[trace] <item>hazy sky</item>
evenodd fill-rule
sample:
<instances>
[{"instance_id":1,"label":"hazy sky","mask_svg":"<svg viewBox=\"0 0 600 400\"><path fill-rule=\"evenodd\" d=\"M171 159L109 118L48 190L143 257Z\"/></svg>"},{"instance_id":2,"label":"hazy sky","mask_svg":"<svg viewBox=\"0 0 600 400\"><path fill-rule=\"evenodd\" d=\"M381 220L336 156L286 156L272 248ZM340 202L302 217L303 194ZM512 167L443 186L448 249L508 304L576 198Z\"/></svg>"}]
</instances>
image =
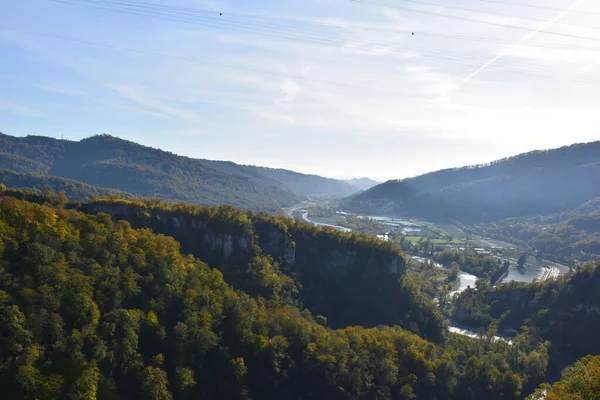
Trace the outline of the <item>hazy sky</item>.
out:
<instances>
[{"instance_id":1,"label":"hazy sky","mask_svg":"<svg viewBox=\"0 0 600 400\"><path fill-rule=\"evenodd\" d=\"M483 162L530 150L600 139L600 1L535 0L421 0L439 7L406 0L271 0L263 1L137 0L1 0L0 5L0 132L16 135L39 134L76 140L98 133L106 133L192 157L231 160L239 163L279 167L334 177L367 176L380 179L404 177L442 168ZM76 4L96 5L113 10L84 7Z\"/></svg>"}]
</instances>

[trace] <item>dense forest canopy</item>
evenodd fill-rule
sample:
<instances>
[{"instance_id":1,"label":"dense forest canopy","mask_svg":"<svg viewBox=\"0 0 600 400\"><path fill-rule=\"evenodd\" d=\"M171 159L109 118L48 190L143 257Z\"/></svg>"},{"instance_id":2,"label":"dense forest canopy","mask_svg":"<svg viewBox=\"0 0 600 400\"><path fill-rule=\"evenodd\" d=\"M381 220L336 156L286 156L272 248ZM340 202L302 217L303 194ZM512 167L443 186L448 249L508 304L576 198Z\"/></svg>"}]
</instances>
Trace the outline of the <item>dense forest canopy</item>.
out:
<instances>
[{"instance_id":1,"label":"dense forest canopy","mask_svg":"<svg viewBox=\"0 0 600 400\"><path fill-rule=\"evenodd\" d=\"M544 384L527 400L596 400L600 399L600 356L587 356L576 362L573 366L565 369L562 373L561 380L552 385Z\"/></svg>"},{"instance_id":2,"label":"dense forest canopy","mask_svg":"<svg viewBox=\"0 0 600 400\"><path fill-rule=\"evenodd\" d=\"M444 249L444 250L437 252L433 255L433 259L448 268L455 264L463 271L488 281L489 283L494 284L507 272L509 265L507 262L502 263L496 258L489 256L481 256L471 249L457 250Z\"/></svg>"},{"instance_id":3,"label":"dense forest canopy","mask_svg":"<svg viewBox=\"0 0 600 400\"><path fill-rule=\"evenodd\" d=\"M67 195L69 199L76 201L87 201L91 198L95 197L116 196L124 198L133 196L125 192L117 190L94 186L74 180L44 175L40 175L28 173L19 173L4 169L0 169L0 182L8 187L16 189L26 189L41 193L47 190L55 192L63 191Z\"/></svg>"},{"instance_id":4,"label":"dense forest canopy","mask_svg":"<svg viewBox=\"0 0 600 400\"><path fill-rule=\"evenodd\" d=\"M409 328L427 336L433 306L419 295L419 285L404 276L403 254L396 246L369 238L310 227L285 218L244 213L231 207L209 208L111 198L87 205L67 204L64 194L37 195L0 189L0 388L15 398L257 399L518 399L545 381L548 345L521 334L512 345L485 335L477 340L445 333L431 342L405 330ZM311 295L334 307L352 306L348 294L371 303L369 309L352 311L332 327L327 315L316 315ZM366 318L365 311L382 318L397 318L397 326L343 326L354 318ZM340 286L318 288L328 282L309 280L320 269L329 277L354 286L349 294ZM367 294L384 280L392 281L379 304ZM369 260L392 262L374 269ZM345 277L349 269L362 279ZM400 314L382 310L400 308ZM314 266L315 255L324 261ZM175 239L178 228L182 245ZM195 236L197 247L187 239ZM170 229L170 235L157 233Z\"/></svg>"},{"instance_id":5,"label":"dense forest canopy","mask_svg":"<svg viewBox=\"0 0 600 400\"><path fill-rule=\"evenodd\" d=\"M348 195L364 189L349 182L313 175L301 174L290 170L241 165L225 161L216 161L202 160L203 163L212 166L218 170L258 180L263 183L277 186L290 191L299 196L322 195Z\"/></svg>"},{"instance_id":6,"label":"dense forest canopy","mask_svg":"<svg viewBox=\"0 0 600 400\"><path fill-rule=\"evenodd\" d=\"M596 267L588 265L565 277L541 283L529 284L513 282L492 288L469 289L459 295L456 301L453 316L455 320L472 327L486 329L493 324L501 331L523 329L536 335L541 339L550 341L550 377L556 377L559 372L578 358L591 354L596 355L600 354L600 346L596 336L600 326L600 265Z\"/></svg>"},{"instance_id":7,"label":"dense forest canopy","mask_svg":"<svg viewBox=\"0 0 600 400\"><path fill-rule=\"evenodd\" d=\"M600 206L599 199L595 199L571 211L545 217L529 218L514 218L479 227L479 231L487 235L504 240L509 240L531 248L541 257L549 258L572 265L600 260Z\"/></svg>"},{"instance_id":8,"label":"dense forest canopy","mask_svg":"<svg viewBox=\"0 0 600 400\"><path fill-rule=\"evenodd\" d=\"M0 134L0 168L19 173L31 174L31 185L24 187L25 180L20 180L21 187L31 189L39 187L39 181L46 179L48 185L56 184L56 178L66 178L91 185L129 193L138 196L168 200L177 200L206 205L231 204L242 208L266 211L277 211L282 207L293 205L306 196L332 194L347 195L357 192L359 188L342 181L297 173L285 170L239 165L235 163L194 159L155 149L107 135L98 135L77 142L38 136L16 137ZM62 190L59 184L53 190Z\"/></svg>"},{"instance_id":9,"label":"dense forest canopy","mask_svg":"<svg viewBox=\"0 0 600 400\"><path fill-rule=\"evenodd\" d=\"M148 227L154 231L172 236L181 243L183 251L200 257L223 272L227 280L237 287L251 293L266 296L276 294L293 302L292 294L301 287L297 300L315 312L327 317L331 326L338 327L350 325L373 326L381 324L399 324L430 339L441 340L444 320L432 301L414 289L403 277L406 267L406 257L398 246L369 236L338 232L330 228L319 229L302 222L283 217L264 214L245 214L231 207L212 208L159 202L106 198L85 205L81 208L90 213L107 212L115 218L127 220L135 227ZM378 287L377 291L364 290L367 286ZM239 265L247 265L247 271L243 274ZM267 281L255 281L270 276ZM393 302L397 307L386 307ZM295 279L292 283L286 273Z\"/></svg>"},{"instance_id":10,"label":"dense forest canopy","mask_svg":"<svg viewBox=\"0 0 600 400\"><path fill-rule=\"evenodd\" d=\"M371 213L375 212L440 220L459 220L465 222L487 221L529 215L544 215L571 210L585 202L600 196L600 141L586 144L578 144L553 150L532 152L494 162L490 164L438 171L413 178L383 183L365 192L354 195L346 199L343 204L346 209L360 212Z\"/></svg>"}]
</instances>

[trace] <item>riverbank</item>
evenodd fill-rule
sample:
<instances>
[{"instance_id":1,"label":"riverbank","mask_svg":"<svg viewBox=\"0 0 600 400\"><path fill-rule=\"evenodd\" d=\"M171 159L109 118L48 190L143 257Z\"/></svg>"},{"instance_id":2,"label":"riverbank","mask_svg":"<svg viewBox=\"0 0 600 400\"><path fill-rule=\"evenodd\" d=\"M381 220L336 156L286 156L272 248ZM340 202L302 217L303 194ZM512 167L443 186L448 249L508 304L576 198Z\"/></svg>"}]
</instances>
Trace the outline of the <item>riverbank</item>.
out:
<instances>
[{"instance_id":1,"label":"riverbank","mask_svg":"<svg viewBox=\"0 0 600 400\"><path fill-rule=\"evenodd\" d=\"M308 219L308 212L303 212L302 214L302 218L304 221L316 226L325 226L333 228L342 232L352 232L352 229L336 225L315 222Z\"/></svg>"},{"instance_id":2,"label":"riverbank","mask_svg":"<svg viewBox=\"0 0 600 400\"><path fill-rule=\"evenodd\" d=\"M473 338L477 338L485 336L486 332L479 331L479 333L462 326L450 320L447 320L449 332L466 336ZM495 335L493 340L499 341L503 341L509 344L513 343L512 337L505 335Z\"/></svg>"},{"instance_id":3,"label":"riverbank","mask_svg":"<svg viewBox=\"0 0 600 400\"><path fill-rule=\"evenodd\" d=\"M470 287L475 289L476 285L477 277L471 274L469 274L465 272L460 272L458 276L459 281L460 283L458 289L451 292L448 294L452 297L464 291Z\"/></svg>"},{"instance_id":4,"label":"riverbank","mask_svg":"<svg viewBox=\"0 0 600 400\"><path fill-rule=\"evenodd\" d=\"M464 291L469 287L474 288L476 287L476 282L478 278L475 276L461 271L453 289L449 294L450 297L453 297ZM300 213L303 220L308 223L318 226L328 226L346 232L351 232L351 229L331 224L312 222L308 217L308 212L301 207L297 207L294 211ZM479 337L478 333L456 325L449 321L449 332L463 335L475 338ZM412 260L423 264L430 263L437 268L446 269L443 265L425 257L415 255L407 254L407 257ZM504 341L508 343L512 343L510 339L496 336L495 339Z\"/></svg>"},{"instance_id":5,"label":"riverbank","mask_svg":"<svg viewBox=\"0 0 600 400\"><path fill-rule=\"evenodd\" d=\"M471 274L466 273L461 271L458 276L457 280L454 285L451 292L450 291L450 296L453 296L462 292L470 287L475 289L476 285L477 277ZM417 262L425 264L427 263L431 263L438 268L448 270L443 265L432 260L421 256L406 254L410 259Z\"/></svg>"}]
</instances>

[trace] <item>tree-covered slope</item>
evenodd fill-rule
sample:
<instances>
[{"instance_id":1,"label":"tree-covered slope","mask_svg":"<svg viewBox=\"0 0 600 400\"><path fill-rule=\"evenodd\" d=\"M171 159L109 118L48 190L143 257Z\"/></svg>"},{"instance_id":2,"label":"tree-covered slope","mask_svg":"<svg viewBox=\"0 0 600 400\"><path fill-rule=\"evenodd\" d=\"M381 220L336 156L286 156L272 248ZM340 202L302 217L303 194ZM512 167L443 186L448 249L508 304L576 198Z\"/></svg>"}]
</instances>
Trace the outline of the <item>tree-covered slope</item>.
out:
<instances>
[{"instance_id":1,"label":"tree-covered slope","mask_svg":"<svg viewBox=\"0 0 600 400\"><path fill-rule=\"evenodd\" d=\"M363 212L386 212L400 215L442 220L455 219L469 222L502 219L512 217L532 215L546 215L564 211L569 211L585 202L600 196L600 141L586 144L578 144L553 150L532 152L494 162L490 164L438 171L413 178L387 182L346 199L343 205L348 209Z\"/></svg>"},{"instance_id":2,"label":"tree-covered slope","mask_svg":"<svg viewBox=\"0 0 600 400\"><path fill-rule=\"evenodd\" d=\"M238 165L230 162L222 162L194 159L155 149L106 135L96 136L76 142L36 136L16 137L0 134L0 167L14 171L49 175L77 180L92 185L119 190L143 197L183 201L206 205L230 204L249 209L272 211L294 204L307 195L339 194L347 195L359 190L345 182L283 170Z\"/></svg>"},{"instance_id":3,"label":"tree-covered slope","mask_svg":"<svg viewBox=\"0 0 600 400\"><path fill-rule=\"evenodd\" d=\"M479 226L478 231L488 236L517 243L524 247L528 247L540 257L545 257L571 265L600 260L600 198L595 198L569 212L564 212L543 217L533 217L513 218Z\"/></svg>"},{"instance_id":4,"label":"tree-covered slope","mask_svg":"<svg viewBox=\"0 0 600 400\"><path fill-rule=\"evenodd\" d=\"M205 163L214 167L219 170L255 179L267 184L273 184L286 189L300 196L323 195L336 195L345 196L354 193L362 189L343 181L314 175L302 174L289 170L243 165L241 165L230 162L220 161L212 161L204 160Z\"/></svg>"},{"instance_id":5,"label":"tree-covered slope","mask_svg":"<svg viewBox=\"0 0 600 400\"><path fill-rule=\"evenodd\" d=\"M537 385L544 380L544 346L531 347L521 340L513 346L492 340L475 340L453 336L436 345L398 327L328 329L327 322L294 302L293 271L282 271L270 257L256 252L250 247L279 242L254 236L277 236L263 225L295 229L283 220L239 212L229 207L212 208L139 204L123 201L93 205L137 206L139 219L147 221L167 215L175 228L184 214L193 230L198 228L196 256L183 254L176 239L146 229L135 229L130 223L101 212L90 214L67 208L42 196L23 194L30 202L0 194L0 390L15 399L294 399L519 399L523 385ZM390 252L387 244L367 243L366 238L341 236L327 230L316 230L314 235L330 237L332 249L372 246L371 253ZM247 254L237 259L234 242L245 235L256 242L245 244ZM199 257L217 258L215 250L220 248L223 264L214 270ZM236 282L233 288L222 276L229 274ZM374 291L368 281L359 291ZM249 255L253 263L238 262Z\"/></svg>"},{"instance_id":6,"label":"tree-covered slope","mask_svg":"<svg viewBox=\"0 0 600 400\"><path fill-rule=\"evenodd\" d=\"M344 181L363 190L367 190L371 188L380 184L382 182L378 182L369 178L352 178L354 179L349 179Z\"/></svg>"},{"instance_id":7,"label":"tree-covered slope","mask_svg":"<svg viewBox=\"0 0 600 400\"><path fill-rule=\"evenodd\" d=\"M63 191L69 199L77 201L88 201L92 197L104 197L108 196L131 197L128 193L122 191L89 185L85 183L69 179L46 175L42 175L27 173L18 173L10 170L0 169L0 183L11 188L32 190L38 193L42 193L47 190L55 192Z\"/></svg>"},{"instance_id":8,"label":"tree-covered slope","mask_svg":"<svg viewBox=\"0 0 600 400\"><path fill-rule=\"evenodd\" d=\"M299 197L287 190L242 176L220 171L197 160L147 147L106 135L96 136L76 142L32 136L22 138L0 135L0 146L11 158L5 156L3 164L6 168L22 172L46 173L50 175L81 181L92 185L125 191L138 196L158 198L169 200L182 200L200 204L213 205L229 203L240 207L274 211L298 201ZM37 169L33 171L27 170L33 161L44 165L46 170Z\"/></svg>"},{"instance_id":9,"label":"tree-covered slope","mask_svg":"<svg viewBox=\"0 0 600 400\"><path fill-rule=\"evenodd\" d=\"M279 216L244 214L231 207L210 208L189 206L184 204L170 205L153 201L134 201L114 199L100 199L81 207L87 213L106 213L118 220L126 220L137 228L149 228L156 232L172 236L181 243L183 252L191 253L222 271L226 279L236 287L254 295L273 296L299 302L315 313L325 316L332 327L341 327L350 325L375 326L382 324L402 326L426 338L439 341L443 335L443 318L432 302L404 280L407 258L398 246L369 236L338 232L330 228L318 229L305 223ZM366 290L367 287L377 287L377 291ZM261 255L268 256L270 261L266 261Z\"/></svg>"},{"instance_id":10,"label":"tree-covered slope","mask_svg":"<svg viewBox=\"0 0 600 400\"><path fill-rule=\"evenodd\" d=\"M587 266L566 277L541 283L527 284L513 282L482 290L469 289L458 296L455 303L454 318L463 323L475 327L479 326L485 328L493 322L500 330L524 328L540 339L551 342L550 351L550 377L556 377L560 370L579 358L590 354L595 355L600 354L600 343L597 339L597 333L600 329L600 266L596 267Z\"/></svg>"},{"instance_id":11,"label":"tree-covered slope","mask_svg":"<svg viewBox=\"0 0 600 400\"><path fill-rule=\"evenodd\" d=\"M541 386L534 394L527 398L529 400L596 400L600 399L600 356L587 356L577 361L573 366L564 369L560 381L550 385L546 384Z\"/></svg>"},{"instance_id":12,"label":"tree-covered slope","mask_svg":"<svg viewBox=\"0 0 600 400\"><path fill-rule=\"evenodd\" d=\"M15 172L31 173L36 174L47 174L50 168L49 166L40 162L15 153L11 153L4 151L0 151L0 168L11 170Z\"/></svg>"}]
</instances>

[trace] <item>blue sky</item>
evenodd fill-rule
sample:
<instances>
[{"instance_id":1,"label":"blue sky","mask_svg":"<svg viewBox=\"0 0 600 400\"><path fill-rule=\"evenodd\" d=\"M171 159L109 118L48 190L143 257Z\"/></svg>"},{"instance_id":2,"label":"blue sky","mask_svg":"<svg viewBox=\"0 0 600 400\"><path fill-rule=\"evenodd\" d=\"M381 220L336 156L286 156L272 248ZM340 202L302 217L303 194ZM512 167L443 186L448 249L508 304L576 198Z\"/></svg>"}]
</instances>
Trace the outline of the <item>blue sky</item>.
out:
<instances>
[{"instance_id":1,"label":"blue sky","mask_svg":"<svg viewBox=\"0 0 600 400\"><path fill-rule=\"evenodd\" d=\"M534 8L474 0L422 0L429 3L482 11L476 12L413 3L405 0L374 0L368 4L347 0L215 1L111 0L9 0L0 2L0 132L16 135L38 134L77 140L98 133L106 133L188 156L283 168L335 177L369 176L377 179L400 178L442 168L483 162L526 151L600 139L597 105L600 100L600 4L593 1L513 0ZM83 7L102 2L112 10ZM189 9L182 10L156 9L156 4ZM340 25L376 28L371 30L344 28ZM383 7L372 2L402 7ZM214 11L191 13L190 9ZM310 23L292 23L290 18Z\"/></svg>"}]
</instances>

